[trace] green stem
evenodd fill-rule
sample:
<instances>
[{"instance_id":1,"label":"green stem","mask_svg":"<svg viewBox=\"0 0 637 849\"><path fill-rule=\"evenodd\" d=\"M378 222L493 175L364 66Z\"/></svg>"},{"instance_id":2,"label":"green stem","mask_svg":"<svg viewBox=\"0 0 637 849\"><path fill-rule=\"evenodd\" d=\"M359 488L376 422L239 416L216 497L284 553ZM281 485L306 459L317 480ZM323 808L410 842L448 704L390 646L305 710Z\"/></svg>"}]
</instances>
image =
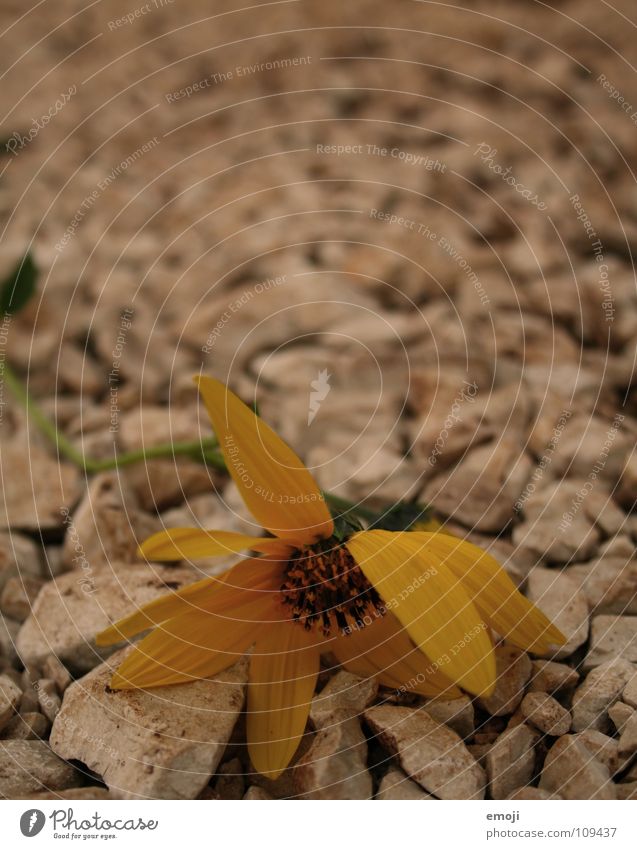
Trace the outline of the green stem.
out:
<instances>
[{"instance_id":1,"label":"green stem","mask_svg":"<svg viewBox=\"0 0 637 849\"><path fill-rule=\"evenodd\" d=\"M3 376L15 397L20 401L28 415L55 446L59 455L72 462L89 475L142 462L152 459L181 456L186 456L222 471L227 471L223 457L218 448L218 442L214 437L188 442L167 443L118 454L108 459L87 458L67 437L62 434L33 398L6 360L2 365ZM325 500L331 508L342 514L353 513L361 518L372 520L377 516L375 511L330 493L324 493Z\"/></svg>"},{"instance_id":2,"label":"green stem","mask_svg":"<svg viewBox=\"0 0 637 849\"><path fill-rule=\"evenodd\" d=\"M113 458L101 459L86 457L67 437L62 434L33 398L6 360L2 369L4 378L12 393L20 402L29 416L54 445L60 455L72 462L86 472L91 474L133 464L150 459L179 456L186 456L199 461L203 461L217 468L226 470L221 454L215 450L219 445L214 437L189 442L167 443L127 452L116 454Z\"/></svg>"}]
</instances>

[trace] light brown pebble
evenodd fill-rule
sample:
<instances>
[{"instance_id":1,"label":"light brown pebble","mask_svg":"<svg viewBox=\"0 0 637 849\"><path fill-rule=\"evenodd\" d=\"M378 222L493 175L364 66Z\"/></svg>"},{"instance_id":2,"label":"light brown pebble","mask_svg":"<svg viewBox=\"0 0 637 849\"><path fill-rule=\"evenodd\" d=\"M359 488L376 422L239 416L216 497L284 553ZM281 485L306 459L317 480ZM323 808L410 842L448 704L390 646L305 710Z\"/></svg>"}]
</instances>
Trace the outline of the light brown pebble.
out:
<instances>
[{"instance_id":1,"label":"light brown pebble","mask_svg":"<svg viewBox=\"0 0 637 849\"><path fill-rule=\"evenodd\" d=\"M579 675L575 670L563 663L558 663L548 660L539 659L532 661L532 673L528 688L529 692L539 691L549 693L549 694L567 692L575 687L579 680Z\"/></svg>"},{"instance_id":2,"label":"light brown pebble","mask_svg":"<svg viewBox=\"0 0 637 849\"><path fill-rule=\"evenodd\" d=\"M391 767L381 780L378 791L375 798L378 800L435 800L433 796L423 790L416 782L412 780L401 770L395 767Z\"/></svg>"},{"instance_id":3,"label":"light brown pebble","mask_svg":"<svg viewBox=\"0 0 637 849\"><path fill-rule=\"evenodd\" d=\"M56 655L50 655L42 662L42 671L45 678L53 680L59 693L63 694L66 689L72 680L71 676L68 670Z\"/></svg>"},{"instance_id":4,"label":"light brown pebble","mask_svg":"<svg viewBox=\"0 0 637 849\"><path fill-rule=\"evenodd\" d=\"M428 792L442 799L483 799L485 791L485 775L460 738L454 731L432 719L425 711L393 706L376 706L368 709L365 713L366 721L382 745L392 754L396 755L405 773L415 780Z\"/></svg>"},{"instance_id":5,"label":"light brown pebble","mask_svg":"<svg viewBox=\"0 0 637 849\"><path fill-rule=\"evenodd\" d=\"M619 742L619 754L620 758L627 758L633 755L637 750L637 711L633 710L632 714L627 719L622 725Z\"/></svg>"},{"instance_id":6,"label":"light brown pebble","mask_svg":"<svg viewBox=\"0 0 637 849\"><path fill-rule=\"evenodd\" d=\"M602 763L607 767L611 775L614 775L617 770L619 762L618 747L618 742L617 740L594 729L590 729L573 734L573 737L580 742Z\"/></svg>"},{"instance_id":7,"label":"light brown pebble","mask_svg":"<svg viewBox=\"0 0 637 849\"><path fill-rule=\"evenodd\" d=\"M12 678L3 673L0 677L0 731L7 725L13 716L22 696L21 690L12 679Z\"/></svg>"},{"instance_id":8,"label":"light brown pebble","mask_svg":"<svg viewBox=\"0 0 637 849\"><path fill-rule=\"evenodd\" d=\"M637 708L637 670L627 682L622 694L622 699L625 703L634 708Z\"/></svg>"},{"instance_id":9,"label":"light brown pebble","mask_svg":"<svg viewBox=\"0 0 637 849\"><path fill-rule=\"evenodd\" d=\"M361 729L359 720L348 711L332 714L331 723L318 731L308 751L299 759L294 770L293 777L296 794L300 799L370 799L372 795L372 783L371 776L367 769L367 742Z\"/></svg>"},{"instance_id":10,"label":"light brown pebble","mask_svg":"<svg viewBox=\"0 0 637 849\"><path fill-rule=\"evenodd\" d=\"M362 678L344 670L339 670L328 682L320 693L313 698L310 709L310 719L316 729L331 723L332 716L344 710L349 712L354 716L361 714L374 700L378 691L378 682L376 678Z\"/></svg>"},{"instance_id":11,"label":"light brown pebble","mask_svg":"<svg viewBox=\"0 0 637 849\"><path fill-rule=\"evenodd\" d=\"M0 610L7 616L17 621L22 622L28 617L31 612L33 604L44 582L38 578L26 575L22 575L18 577L10 577L5 585L0 598Z\"/></svg>"},{"instance_id":12,"label":"light brown pebble","mask_svg":"<svg viewBox=\"0 0 637 849\"><path fill-rule=\"evenodd\" d=\"M115 799L145 798L194 799L208 783L223 755L243 706L248 665L243 660L214 678L149 690L111 690L109 686L113 671L129 650L117 653L111 665L104 664L70 686L66 691L62 708L53 725L50 740L52 749L64 758L78 760L103 778Z\"/></svg>"},{"instance_id":13,"label":"light brown pebble","mask_svg":"<svg viewBox=\"0 0 637 849\"><path fill-rule=\"evenodd\" d=\"M505 799L516 788L529 783L533 777L535 769L535 754L534 747L539 737L538 733L523 723L505 731L492 745L486 755L485 760L490 794L493 799Z\"/></svg>"},{"instance_id":14,"label":"light brown pebble","mask_svg":"<svg viewBox=\"0 0 637 849\"><path fill-rule=\"evenodd\" d=\"M81 774L54 753L46 742L35 740L2 740L0 744L0 795L9 798L14 798L27 794L51 790L63 790L83 783Z\"/></svg>"},{"instance_id":15,"label":"light brown pebble","mask_svg":"<svg viewBox=\"0 0 637 849\"><path fill-rule=\"evenodd\" d=\"M451 728L465 740L472 737L475 729L474 709L472 700L465 695L454 699L435 698L426 702L423 709L436 721Z\"/></svg>"},{"instance_id":16,"label":"light brown pebble","mask_svg":"<svg viewBox=\"0 0 637 849\"><path fill-rule=\"evenodd\" d=\"M589 670L612 660L619 659L637 663L637 616L629 616L600 615L592 617L590 647L584 661L584 669Z\"/></svg>"},{"instance_id":17,"label":"light brown pebble","mask_svg":"<svg viewBox=\"0 0 637 849\"><path fill-rule=\"evenodd\" d=\"M571 714L552 697L546 693L534 692L526 695L521 704L521 712L526 719L539 730L552 736L562 736L570 731L571 723Z\"/></svg>"},{"instance_id":18,"label":"light brown pebble","mask_svg":"<svg viewBox=\"0 0 637 849\"><path fill-rule=\"evenodd\" d=\"M43 714L36 712L15 715L4 728L0 736L4 739L37 740L45 738L50 728L50 723Z\"/></svg>"},{"instance_id":19,"label":"light brown pebble","mask_svg":"<svg viewBox=\"0 0 637 849\"><path fill-rule=\"evenodd\" d=\"M610 707L608 711L608 714L617 731L621 733L623 728L626 723L634 713L634 709L628 705L621 701L618 701Z\"/></svg>"},{"instance_id":20,"label":"light brown pebble","mask_svg":"<svg viewBox=\"0 0 637 849\"><path fill-rule=\"evenodd\" d=\"M546 655L556 658L566 658L587 641L589 629L589 612L587 600L575 580L562 572L537 566L529 575L527 585L527 595L563 633L567 641L565 645L546 651Z\"/></svg>"},{"instance_id":21,"label":"light brown pebble","mask_svg":"<svg viewBox=\"0 0 637 849\"><path fill-rule=\"evenodd\" d=\"M635 670L634 666L625 660L617 660L601 664L590 672L576 690L573 697L571 713L573 718L572 727L573 731L581 731L591 728L605 733L611 730L611 722L608 715L608 710L620 697L627 682L632 676Z\"/></svg>"},{"instance_id":22,"label":"light brown pebble","mask_svg":"<svg viewBox=\"0 0 637 849\"><path fill-rule=\"evenodd\" d=\"M38 696L38 701L41 713L43 713L52 724L60 710L62 702L61 698L53 681L49 679L40 679L34 686Z\"/></svg>"},{"instance_id":23,"label":"light brown pebble","mask_svg":"<svg viewBox=\"0 0 637 849\"><path fill-rule=\"evenodd\" d=\"M579 800L590 799L616 799L616 794L608 768L593 756L589 749L571 735L565 735L558 739L548 753L543 768L539 786L550 793L557 792L565 799Z\"/></svg>"}]
</instances>

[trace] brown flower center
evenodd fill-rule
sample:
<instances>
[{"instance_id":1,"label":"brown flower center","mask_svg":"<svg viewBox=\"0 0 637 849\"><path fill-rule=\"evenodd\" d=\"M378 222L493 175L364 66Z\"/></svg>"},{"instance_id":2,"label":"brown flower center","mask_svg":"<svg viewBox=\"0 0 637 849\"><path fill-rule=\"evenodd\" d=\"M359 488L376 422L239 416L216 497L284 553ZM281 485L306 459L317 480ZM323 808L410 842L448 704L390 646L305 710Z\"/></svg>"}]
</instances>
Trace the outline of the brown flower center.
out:
<instances>
[{"instance_id":1,"label":"brown flower center","mask_svg":"<svg viewBox=\"0 0 637 849\"><path fill-rule=\"evenodd\" d=\"M284 603L291 608L292 618L300 622L308 630L318 624L327 637L335 623L343 632L362 627L365 615L381 609L382 603L379 595L366 578L345 546L332 538L293 552L286 565L281 591Z\"/></svg>"}]
</instances>

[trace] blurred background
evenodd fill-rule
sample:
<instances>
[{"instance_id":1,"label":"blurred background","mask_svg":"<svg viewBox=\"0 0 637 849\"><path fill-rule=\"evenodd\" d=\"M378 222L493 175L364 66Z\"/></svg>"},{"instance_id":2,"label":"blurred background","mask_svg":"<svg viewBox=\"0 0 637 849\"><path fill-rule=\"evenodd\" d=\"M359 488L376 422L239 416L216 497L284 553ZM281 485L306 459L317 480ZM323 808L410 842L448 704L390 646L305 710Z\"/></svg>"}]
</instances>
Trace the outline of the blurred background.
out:
<instances>
[{"instance_id":1,"label":"blurred background","mask_svg":"<svg viewBox=\"0 0 637 849\"><path fill-rule=\"evenodd\" d=\"M3 332L3 353L66 435L92 457L210 433L190 378L200 370L226 381L296 448L325 488L351 499L433 501L439 513L474 538L495 545L520 579L531 565L588 561L611 536L633 534L634 344L637 322L633 252L637 236L634 176L637 103L634 8L628 3L479 2L468 6L430 2L271 2L242 8L233 2L48 3L32 8L7 0L3 5L2 145L0 266L5 274L28 247L41 271L38 296ZM224 478L188 460L158 460L124 471L103 490L55 454L4 391L2 428L5 526L69 544L61 511L98 497L122 511L118 533L97 529L94 557L134 559L134 539L164 521L221 521L223 502L240 518L243 509ZM593 492L577 507L565 531L558 526L601 456Z\"/></svg>"}]
</instances>

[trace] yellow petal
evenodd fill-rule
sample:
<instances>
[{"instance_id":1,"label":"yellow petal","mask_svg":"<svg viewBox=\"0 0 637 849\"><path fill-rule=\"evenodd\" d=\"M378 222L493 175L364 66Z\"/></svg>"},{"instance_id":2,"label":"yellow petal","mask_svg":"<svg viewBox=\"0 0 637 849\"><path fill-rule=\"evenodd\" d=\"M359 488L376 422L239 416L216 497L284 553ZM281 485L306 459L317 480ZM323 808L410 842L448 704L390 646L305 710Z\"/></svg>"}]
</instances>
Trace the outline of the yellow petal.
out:
<instances>
[{"instance_id":1,"label":"yellow petal","mask_svg":"<svg viewBox=\"0 0 637 849\"><path fill-rule=\"evenodd\" d=\"M333 522L321 492L312 476L294 452L223 383L208 377L194 378L201 392L229 472L240 491L244 501L257 521L265 528L278 537L297 539L310 543L321 537L329 537L333 531Z\"/></svg>"},{"instance_id":2,"label":"yellow petal","mask_svg":"<svg viewBox=\"0 0 637 849\"><path fill-rule=\"evenodd\" d=\"M411 641L407 633L391 613L373 618L372 623L362 628L337 636L336 641L329 646L341 663L357 674L377 676L382 684L401 692L410 691L429 697L444 696L448 698L454 698L462 694L453 684Z\"/></svg>"},{"instance_id":3,"label":"yellow petal","mask_svg":"<svg viewBox=\"0 0 637 849\"><path fill-rule=\"evenodd\" d=\"M436 542L437 547L441 554L446 549L444 563L464 585L480 613L493 628L510 642L524 650L543 653L553 646L565 644L566 639L557 627L531 602L519 593L510 577L494 558L477 546L449 535L440 535ZM428 534L415 533L426 546Z\"/></svg>"},{"instance_id":4,"label":"yellow petal","mask_svg":"<svg viewBox=\"0 0 637 849\"><path fill-rule=\"evenodd\" d=\"M180 614L190 612L194 613L209 611L214 596L216 604L218 593L222 593L218 600L229 608L247 597L254 598L259 594L264 595L273 594L278 591L281 580L281 566L275 562L265 561L261 559L247 559L239 563L219 576L204 579L158 598L145 605L134 613L118 621L97 635L96 642L98 646L105 646L120 642Z\"/></svg>"},{"instance_id":5,"label":"yellow petal","mask_svg":"<svg viewBox=\"0 0 637 849\"><path fill-rule=\"evenodd\" d=\"M277 778L288 765L297 749L304 731L318 675L320 646L316 637L298 624L287 621L266 628L258 639L250 660L247 725L248 750L255 768L262 774L273 779Z\"/></svg>"},{"instance_id":6,"label":"yellow petal","mask_svg":"<svg viewBox=\"0 0 637 849\"><path fill-rule=\"evenodd\" d=\"M147 635L124 660L113 677L110 686L114 689L146 688L186 682L213 676L237 661L257 638L261 630L279 616L274 613L273 597L248 598L237 602L230 610L220 592L209 600L208 611L187 612L170 619Z\"/></svg>"},{"instance_id":7,"label":"yellow petal","mask_svg":"<svg viewBox=\"0 0 637 849\"><path fill-rule=\"evenodd\" d=\"M443 562L446 548L442 553L436 543L441 534L395 533L377 530L360 532L347 541L347 547L368 579L377 589L389 611L400 621L416 644L442 673L470 692L477 694L488 694L494 689L496 670L492 643L486 626L461 583ZM427 536L426 546L418 536Z\"/></svg>"},{"instance_id":8,"label":"yellow petal","mask_svg":"<svg viewBox=\"0 0 637 849\"><path fill-rule=\"evenodd\" d=\"M166 561L188 559L192 560L216 556L222 556L247 550L252 550L267 553L279 553L282 549L281 540L256 537L232 532L185 527L164 530L153 535L140 545L139 551L142 556L151 561Z\"/></svg>"}]
</instances>

